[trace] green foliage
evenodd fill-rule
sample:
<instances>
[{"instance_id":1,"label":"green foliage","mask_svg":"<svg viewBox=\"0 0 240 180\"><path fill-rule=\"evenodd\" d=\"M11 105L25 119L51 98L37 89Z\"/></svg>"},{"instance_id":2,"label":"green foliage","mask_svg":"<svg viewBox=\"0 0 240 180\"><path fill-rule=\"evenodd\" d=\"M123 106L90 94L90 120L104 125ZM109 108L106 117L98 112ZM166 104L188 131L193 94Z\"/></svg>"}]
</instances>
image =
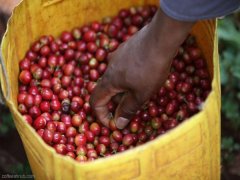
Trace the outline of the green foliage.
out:
<instances>
[{"instance_id":1,"label":"green foliage","mask_svg":"<svg viewBox=\"0 0 240 180\"><path fill-rule=\"evenodd\" d=\"M232 137L223 137L222 140L221 148L223 153L222 154L222 159L224 162L228 162L232 161L234 157L234 153L240 150L240 144L238 144L238 143L234 141Z\"/></svg>"},{"instance_id":2,"label":"green foliage","mask_svg":"<svg viewBox=\"0 0 240 180\"><path fill-rule=\"evenodd\" d=\"M11 130L15 128L14 123L12 117L10 113L1 113L0 120L0 135L4 135L6 134Z\"/></svg>"},{"instance_id":3,"label":"green foliage","mask_svg":"<svg viewBox=\"0 0 240 180\"><path fill-rule=\"evenodd\" d=\"M219 21L218 32L219 36L220 56L221 76L222 92L222 113L226 119L230 121L231 125L237 130L240 130L240 73L240 33L234 20L233 16L229 17Z\"/></svg>"},{"instance_id":4,"label":"green foliage","mask_svg":"<svg viewBox=\"0 0 240 180\"><path fill-rule=\"evenodd\" d=\"M27 164L22 164L18 163L20 164L15 164L15 165L11 167L11 171L13 174L24 175L24 174L26 175L30 175L32 174L30 166L27 162Z\"/></svg>"},{"instance_id":5,"label":"green foliage","mask_svg":"<svg viewBox=\"0 0 240 180\"><path fill-rule=\"evenodd\" d=\"M220 40L223 40L225 44L226 43L232 47L237 48L239 48L240 46L240 34L234 21L232 17L233 16L231 16L219 21L218 32L218 33Z\"/></svg>"},{"instance_id":6,"label":"green foliage","mask_svg":"<svg viewBox=\"0 0 240 180\"><path fill-rule=\"evenodd\" d=\"M240 32L237 25L240 23L238 19L234 15L219 21L218 32L219 37L220 57L221 78L222 92L222 121L224 121L222 129L224 130L222 136L221 148L222 152L222 163L225 165L229 164L235 158L235 154L240 151L240 145L239 141L231 135L237 134L240 130ZM229 135L225 135L226 131ZM224 127L227 125L229 127Z\"/></svg>"}]
</instances>

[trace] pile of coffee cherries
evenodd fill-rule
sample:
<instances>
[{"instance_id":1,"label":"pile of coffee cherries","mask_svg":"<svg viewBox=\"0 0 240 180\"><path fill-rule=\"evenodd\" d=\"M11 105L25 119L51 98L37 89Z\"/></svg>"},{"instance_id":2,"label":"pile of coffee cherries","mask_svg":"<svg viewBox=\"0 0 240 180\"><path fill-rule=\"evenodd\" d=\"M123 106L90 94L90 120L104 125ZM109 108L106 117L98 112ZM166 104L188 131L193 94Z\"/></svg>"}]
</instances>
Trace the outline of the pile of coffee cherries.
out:
<instances>
[{"instance_id":1,"label":"pile of coffee cherries","mask_svg":"<svg viewBox=\"0 0 240 180\"><path fill-rule=\"evenodd\" d=\"M71 32L65 31L61 33L60 37L56 38L50 35L40 37L37 41L33 43L23 59L19 63L20 72L19 77L19 93L17 98L19 111L28 124L31 125L47 144L53 147L57 153L71 157L80 162L90 161L122 152L152 140L170 130L189 117L201 110L203 103L211 89L211 82L207 67L201 51L197 46L193 37L189 36L179 49L179 51L173 61L170 74L164 85L159 90L150 100L148 104L138 111L126 128L122 130L117 129L113 121L111 121L108 128L97 122L89 103L89 99L96 85L97 81L104 73L108 64L108 54L114 51L123 42L127 40L144 26L149 23L157 10L156 6L146 6L142 7L134 7L120 10L117 16L104 18L102 22L96 21L80 27L74 28ZM111 102L108 105L109 110L113 113L118 105Z\"/></svg>"}]
</instances>

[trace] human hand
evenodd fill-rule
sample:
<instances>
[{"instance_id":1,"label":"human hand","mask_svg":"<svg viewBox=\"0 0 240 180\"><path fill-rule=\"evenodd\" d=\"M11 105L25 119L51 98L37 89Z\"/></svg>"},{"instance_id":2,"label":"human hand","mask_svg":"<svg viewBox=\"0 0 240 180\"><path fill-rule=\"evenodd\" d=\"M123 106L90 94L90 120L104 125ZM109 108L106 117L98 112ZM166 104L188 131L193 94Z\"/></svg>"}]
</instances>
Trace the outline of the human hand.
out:
<instances>
[{"instance_id":1,"label":"human hand","mask_svg":"<svg viewBox=\"0 0 240 180\"><path fill-rule=\"evenodd\" d=\"M186 37L193 24L188 22L179 22L168 17L160 10L159 10L150 24L146 26L142 29L126 42L120 45L118 49L108 57L110 61L108 68L96 87L90 99L91 106L97 117L104 125L108 127L110 119L109 113L107 105L110 100L117 95L122 95L115 113L114 120L117 128L122 129L127 125L136 112L151 96L156 90L158 90L165 81L168 75L173 57L176 53L178 48Z\"/></svg>"},{"instance_id":2,"label":"human hand","mask_svg":"<svg viewBox=\"0 0 240 180\"><path fill-rule=\"evenodd\" d=\"M21 0L6 0L8 1L4 0L0 0L0 4L1 4L0 8L0 12L4 13L2 14L10 15L14 8L20 1Z\"/></svg>"}]
</instances>

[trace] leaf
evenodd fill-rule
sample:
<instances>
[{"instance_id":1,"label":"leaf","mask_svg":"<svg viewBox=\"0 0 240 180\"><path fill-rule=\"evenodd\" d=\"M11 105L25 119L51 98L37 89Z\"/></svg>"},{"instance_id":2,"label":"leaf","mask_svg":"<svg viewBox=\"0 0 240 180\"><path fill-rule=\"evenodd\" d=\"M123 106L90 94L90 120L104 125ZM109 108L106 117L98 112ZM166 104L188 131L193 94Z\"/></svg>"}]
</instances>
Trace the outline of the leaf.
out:
<instances>
[{"instance_id":1,"label":"leaf","mask_svg":"<svg viewBox=\"0 0 240 180\"><path fill-rule=\"evenodd\" d=\"M232 137L223 137L222 140L222 149L229 150L231 149L231 151L234 143L234 142Z\"/></svg>"},{"instance_id":2,"label":"leaf","mask_svg":"<svg viewBox=\"0 0 240 180\"><path fill-rule=\"evenodd\" d=\"M5 124L12 129L15 128L15 127L11 113L6 113L8 114L4 114L2 118L4 124Z\"/></svg>"},{"instance_id":3,"label":"leaf","mask_svg":"<svg viewBox=\"0 0 240 180\"><path fill-rule=\"evenodd\" d=\"M238 92L237 97L240 101L240 92Z\"/></svg>"},{"instance_id":4,"label":"leaf","mask_svg":"<svg viewBox=\"0 0 240 180\"><path fill-rule=\"evenodd\" d=\"M220 70L221 78L221 84L223 85L227 84L229 77L228 72L227 74L226 69L221 66L221 72Z\"/></svg>"},{"instance_id":5,"label":"leaf","mask_svg":"<svg viewBox=\"0 0 240 180\"><path fill-rule=\"evenodd\" d=\"M240 144L236 144L238 143L234 144L233 149L237 151L240 150Z\"/></svg>"},{"instance_id":6,"label":"leaf","mask_svg":"<svg viewBox=\"0 0 240 180\"><path fill-rule=\"evenodd\" d=\"M238 102L234 96L234 95L230 93L222 97L222 111L223 113L232 124L235 129L239 129L240 127L240 114L239 110L240 106Z\"/></svg>"},{"instance_id":7,"label":"leaf","mask_svg":"<svg viewBox=\"0 0 240 180\"><path fill-rule=\"evenodd\" d=\"M233 66L231 69L231 71L234 77L236 77L236 78L240 79L240 66Z\"/></svg>"},{"instance_id":8,"label":"leaf","mask_svg":"<svg viewBox=\"0 0 240 180\"><path fill-rule=\"evenodd\" d=\"M240 45L240 35L235 26L233 21L229 18L225 18L224 21L221 22L219 26L218 31L219 38L229 43L233 46L239 47Z\"/></svg>"},{"instance_id":9,"label":"leaf","mask_svg":"<svg viewBox=\"0 0 240 180\"><path fill-rule=\"evenodd\" d=\"M0 129L0 133L1 135L5 135L9 130L8 126L7 126L3 124L1 124Z\"/></svg>"}]
</instances>

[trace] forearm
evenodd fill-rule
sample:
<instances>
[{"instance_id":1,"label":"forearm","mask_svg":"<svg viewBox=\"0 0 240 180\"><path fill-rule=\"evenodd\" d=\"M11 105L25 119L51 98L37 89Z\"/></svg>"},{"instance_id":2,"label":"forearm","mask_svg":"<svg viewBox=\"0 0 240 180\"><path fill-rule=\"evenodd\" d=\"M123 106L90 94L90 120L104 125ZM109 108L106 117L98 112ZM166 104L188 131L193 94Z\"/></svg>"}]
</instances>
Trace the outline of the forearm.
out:
<instances>
[{"instance_id":1,"label":"forearm","mask_svg":"<svg viewBox=\"0 0 240 180\"><path fill-rule=\"evenodd\" d=\"M155 44L156 48L155 47L154 51L160 51L157 53L161 54L173 56L186 37L189 33L192 27L195 23L196 22L191 22L179 21L172 18L167 15L160 9L159 9L152 21L149 27L149 33L153 34L151 35L152 39L151 40L152 44L155 40Z\"/></svg>"}]
</instances>

